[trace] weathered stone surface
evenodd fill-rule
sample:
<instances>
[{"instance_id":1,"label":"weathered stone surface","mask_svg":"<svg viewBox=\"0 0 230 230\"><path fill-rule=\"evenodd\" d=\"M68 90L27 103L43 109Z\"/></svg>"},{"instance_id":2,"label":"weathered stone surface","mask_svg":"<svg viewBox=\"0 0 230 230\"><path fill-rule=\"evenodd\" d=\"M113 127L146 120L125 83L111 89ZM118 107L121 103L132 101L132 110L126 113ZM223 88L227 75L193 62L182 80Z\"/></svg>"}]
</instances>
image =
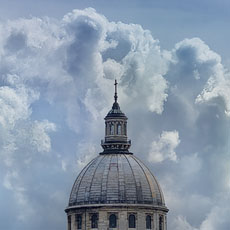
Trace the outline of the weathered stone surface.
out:
<instances>
[{"instance_id":1,"label":"weathered stone surface","mask_svg":"<svg viewBox=\"0 0 230 230\"><path fill-rule=\"evenodd\" d=\"M87 208L81 208L72 210L67 213L71 216L71 230L78 230L75 220L75 214L82 214L82 230L136 230L146 230L146 216L151 214L152 219L151 223L152 227L151 230L159 230L159 218L162 214L164 222L162 230L166 230L166 211L159 210L152 208L146 208L139 206L134 207L109 207ZM94 212L99 214L98 224L98 228L91 228L91 221L90 217ZM109 217L112 213L117 215L117 228L109 228ZM128 218L130 214L135 214L136 218L136 228L128 228Z\"/></svg>"}]
</instances>

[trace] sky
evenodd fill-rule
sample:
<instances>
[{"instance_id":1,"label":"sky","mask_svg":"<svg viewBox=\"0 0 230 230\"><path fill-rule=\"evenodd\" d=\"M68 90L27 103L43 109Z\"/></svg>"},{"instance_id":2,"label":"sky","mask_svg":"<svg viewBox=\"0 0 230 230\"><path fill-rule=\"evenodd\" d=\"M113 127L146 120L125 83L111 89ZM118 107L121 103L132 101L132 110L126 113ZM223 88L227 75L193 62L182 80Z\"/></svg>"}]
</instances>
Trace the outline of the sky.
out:
<instances>
[{"instance_id":1,"label":"sky","mask_svg":"<svg viewBox=\"0 0 230 230\"><path fill-rule=\"evenodd\" d=\"M132 142L131 151L147 165L157 178L164 192L168 212L168 229L181 230L228 230L230 223L230 144L229 140L230 120L230 48L229 44L230 34L228 23L230 19L230 4L228 0L194 1L183 0L166 1L106 1L96 0L76 1L43 0L34 2L29 0L13 1L0 0L0 200L0 229L9 230L38 230L43 229L60 230L66 229L66 216L64 210L68 204L68 199L74 179L87 162L101 152L100 141L104 136L104 118L113 103L114 78L118 80L118 100L122 110L128 117L128 135Z\"/></svg>"}]
</instances>

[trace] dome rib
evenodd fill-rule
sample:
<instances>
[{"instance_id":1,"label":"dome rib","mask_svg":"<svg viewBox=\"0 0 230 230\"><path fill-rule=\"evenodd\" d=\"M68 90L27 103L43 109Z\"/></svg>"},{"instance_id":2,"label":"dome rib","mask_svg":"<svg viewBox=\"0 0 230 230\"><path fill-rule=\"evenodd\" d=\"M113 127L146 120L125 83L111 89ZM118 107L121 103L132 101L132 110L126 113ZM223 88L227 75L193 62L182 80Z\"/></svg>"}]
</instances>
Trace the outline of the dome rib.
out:
<instances>
[{"instance_id":1,"label":"dome rib","mask_svg":"<svg viewBox=\"0 0 230 230\"><path fill-rule=\"evenodd\" d=\"M124 181L126 185L126 191L125 189L126 196L126 200L124 200L124 202L129 203L137 203L136 187L136 183L135 178L133 174L132 168L125 154L120 157L122 158L122 162L124 177L125 180Z\"/></svg>"},{"instance_id":2,"label":"dome rib","mask_svg":"<svg viewBox=\"0 0 230 230\"><path fill-rule=\"evenodd\" d=\"M137 164L139 164L141 168L143 168L144 171L148 182L151 190L151 193L154 201L156 199L157 204L158 203L162 203L163 204L165 203L164 200L163 194L159 184L156 178L155 177L147 167L148 166L146 166L137 158L134 159L138 162L140 162ZM153 191L154 193L156 197L156 198L154 198ZM149 176L153 178L151 180L149 177ZM153 184L155 183L156 185ZM160 194L160 198L159 196Z\"/></svg>"},{"instance_id":3,"label":"dome rib","mask_svg":"<svg viewBox=\"0 0 230 230\"><path fill-rule=\"evenodd\" d=\"M101 166L100 168L99 166L104 159L104 156L99 162L97 166L95 168L92 179L91 178L91 182L89 188L89 194L88 198L90 202L91 198L90 200L92 191L95 191L93 190L92 189L93 184L95 176L96 175L98 174L96 173L99 167L99 169L103 168Z\"/></svg>"},{"instance_id":4,"label":"dome rib","mask_svg":"<svg viewBox=\"0 0 230 230\"><path fill-rule=\"evenodd\" d=\"M107 199L107 192L108 182L109 170L112 158L112 154L110 157L109 155L109 161L108 159L109 164L106 164L104 168L103 175L102 183L101 198L102 203L106 203L105 202Z\"/></svg>"},{"instance_id":5,"label":"dome rib","mask_svg":"<svg viewBox=\"0 0 230 230\"><path fill-rule=\"evenodd\" d=\"M137 159L138 158L132 157L133 160L138 164L142 171L145 176L145 179L148 184L149 192L149 193L151 196L152 200L154 200L151 190L150 182L149 181L144 169Z\"/></svg>"},{"instance_id":6,"label":"dome rib","mask_svg":"<svg viewBox=\"0 0 230 230\"><path fill-rule=\"evenodd\" d=\"M69 204L72 203L73 198L74 200L73 196L76 198L74 199L77 200L79 188L83 179L84 176L87 171L87 170L89 166L94 161L98 158L99 158L99 156L95 158L88 163L82 170L79 174L75 181L71 191L69 200ZM80 180L78 184L77 181L79 180ZM74 192L75 190L75 193ZM75 196L74 195L75 194Z\"/></svg>"},{"instance_id":7,"label":"dome rib","mask_svg":"<svg viewBox=\"0 0 230 230\"><path fill-rule=\"evenodd\" d=\"M118 172L117 161L117 157L116 155L112 155L109 167L108 177L107 184L107 202L109 203L118 202L119 200L119 189Z\"/></svg>"},{"instance_id":8,"label":"dome rib","mask_svg":"<svg viewBox=\"0 0 230 230\"><path fill-rule=\"evenodd\" d=\"M83 197L84 202L88 202L90 190L89 189L89 181L92 182L92 180L90 180L90 175L92 175L92 171L93 171L95 166L100 163L101 159L99 162L100 157L97 157L89 163L86 167L86 170L83 175L79 184L77 191L76 202L78 202ZM84 185L82 185L83 183L84 182ZM84 180L83 179L84 177Z\"/></svg>"},{"instance_id":9,"label":"dome rib","mask_svg":"<svg viewBox=\"0 0 230 230\"><path fill-rule=\"evenodd\" d=\"M123 168L122 159L124 157L120 158L117 155L118 169L118 175L119 191L119 199L121 202L125 200L127 200L126 191L126 186L124 172Z\"/></svg>"},{"instance_id":10,"label":"dome rib","mask_svg":"<svg viewBox=\"0 0 230 230\"><path fill-rule=\"evenodd\" d=\"M125 154L124 156L126 159L128 163L132 173L134 181L135 181L136 193L136 200L138 200L138 192L136 179L134 173L134 172L128 159Z\"/></svg>"}]
</instances>

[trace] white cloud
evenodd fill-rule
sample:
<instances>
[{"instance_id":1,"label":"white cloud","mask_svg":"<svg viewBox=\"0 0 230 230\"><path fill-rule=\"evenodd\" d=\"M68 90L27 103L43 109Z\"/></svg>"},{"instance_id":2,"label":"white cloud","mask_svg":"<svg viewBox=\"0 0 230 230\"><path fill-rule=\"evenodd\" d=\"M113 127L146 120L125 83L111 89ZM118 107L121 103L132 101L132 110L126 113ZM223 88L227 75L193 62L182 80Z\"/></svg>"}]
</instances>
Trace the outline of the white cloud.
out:
<instances>
[{"instance_id":1,"label":"white cloud","mask_svg":"<svg viewBox=\"0 0 230 230\"><path fill-rule=\"evenodd\" d=\"M0 104L1 108L0 115L0 160L1 158L0 166L3 170L2 183L5 189L9 190L12 195L15 202L15 206L25 210L19 213L17 217L20 221L25 221L35 213L32 207L31 209L30 201L27 194L31 186L24 181L25 174L23 173L34 164L35 153L39 152L50 151L51 147L51 141L48 132L55 131L55 125L47 121L39 121L31 119L32 111L31 106L35 101L39 100L39 93L23 84L20 76L8 74L6 77L2 76L6 86L0 86Z\"/></svg>"},{"instance_id":2,"label":"white cloud","mask_svg":"<svg viewBox=\"0 0 230 230\"><path fill-rule=\"evenodd\" d=\"M198 103L202 103L207 102L211 104L217 105L221 102L218 101L218 99L222 99L224 103L225 111L226 115L230 116L230 98L229 94L230 84L230 74L229 72L225 73L222 71L216 76L211 76L211 77L208 81L205 87L201 93L197 98L196 101Z\"/></svg>"},{"instance_id":3,"label":"white cloud","mask_svg":"<svg viewBox=\"0 0 230 230\"><path fill-rule=\"evenodd\" d=\"M192 227L183 216L179 216L174 220L175 228L173 229L178 230L199 230L197 229Z\"/></svg>"},{"instance_id":4,"label":"white cloud","mask_svg":"<svg viewBox=\"0 0 230 230\"><path fill-rule=\"evenodd\" d=\"M177 161L177 156L175 150L175 149L179 144L180 143L179 134L177 131L163 131L161 135L158 140L159 141L153 141L151 147L149 154L149 160L152 162L161 162L167 159L171 160L172 161Z\"/></svg>"},{"instance_id":5,"label":"white cloud","mask_svg":"<svg viewBox=\"0 0 230 230\"><path fill-rule=\"evenodd\" d=\"M180 93L185 90L192 92L187 94L187 96L193 97L196 103L206 103L210 104L219 105L220 103L218 98L224 101L222 106L225 110L226 114L229 115L230 107L229 109L230 100L228 91L230 87L230 76L229 71L222 65L220 56L209 48L203 41L198 38L191 39L186 39L176 44L175 48L172 53L173 62L176 66L176 72L173 72L168 80L172 81L172 82L178 86L183 85L180 89ZM180 78L182 82L175 81Z\"/></svg>"},{"instance_id":6,"label":"white cloud","mask_svg":"<svg viewBox=\"0 0 230 230\"><path fill-rule=\"evenodd\" d=\"M0 88L0 104L1 108L0 115L0 123L3 127L7 129L11 129L14 128L15 124L18 120L24 120L28 118L30 116L31 112L29 106L29 100L30 100L34 97L35 100L37 97L34 93L30 94L24 87L20 87L15 89L7 86L3 86L1 87ZM28 98L31 97L30 99Z\"/></svg>"},{"instance_id":7,"label":"white cloud","mask_svg":"<svg viewBox=\"0 0 230 230\"><path fill-rule=\"evenodd\" d=\"M107 59L103 64L103 70L105 77L113 80L116 79L119 81L123 73L123 66L119 63L117 62L113 59Z\"/></svg>"},{"instance_id":8,"label":"white cloud","mask_svg":"<svg viewBox=\"0 0 230 230\"><path fill-rule=\"evenodd\" d=\"M89 163L92 159L96 157L98 153L97 154L97 149L95 145L91 143L87 142L83 142L85 143L79 143L78 147L77 149L79 154L80 152L81 156L80 157L78 153L78 158L77 163L78 168L82 169L85 165Z\"/></svg>"},{"instance_id":9,"label":"white cloud","mask_svg":"<svg viewBox=\"0 0 230 230\"><path fill-rule=\"evenodd\" d=\"M206 216L199 227L195 227L190 224L185 217L181 215L176 217L175 220L173 222L174 229L183 230L213 230L220 229L227 230L229 227L230 222L229 217L229 207L216 205L212 208L211 208L210 212L206 213Z\"/></svg>"},{"instance_id":10,"label":"white cloud","mask_svg":"<svg viewBox=\"0 0 230 230\"><path fill-rule=\"evenodd\" d=\"M51 149L51 142L50 138L47 133L48 132L57 130L54 124L47 121L47 120L42 122L35 121L32 128L32 144L36 146L38 152L49 152Z\"/></svg>"},{"instance_id":11,"label":"white cloud","mask_svg":"<svg viewBox=\"0 0 230 230\"><path fill-rule=\"evenodd\" d=\"M203 222L201 225L200 230L212 230L221 229L225 230L229 229L230 222L229 217L230 210L229 206L225 206L220 205L222 206L217 206L213 207L207 217ZM229 205L229 200L227 202Z\"/></svg>"}]
</instances>

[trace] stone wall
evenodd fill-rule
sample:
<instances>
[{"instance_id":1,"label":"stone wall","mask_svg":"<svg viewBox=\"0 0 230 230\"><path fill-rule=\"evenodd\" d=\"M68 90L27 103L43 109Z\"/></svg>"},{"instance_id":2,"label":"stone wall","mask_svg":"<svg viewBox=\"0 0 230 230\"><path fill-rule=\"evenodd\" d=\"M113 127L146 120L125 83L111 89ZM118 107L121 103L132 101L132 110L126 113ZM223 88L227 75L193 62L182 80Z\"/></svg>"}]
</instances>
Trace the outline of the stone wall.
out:
<instances>
[{"instance_id":1,"label":"stone wall","mask_svg":"<svg viewBox=\"0 0 230 230\"><path fill-rule=\"evenodd\" d=\"M67 230L78 230L75 215L79 213L82 217L82 230L140 230L146 230L146 216L149 215L151 216L151 230L160 230L159 223L160 216L162 216L163 223L162 224L162 230L167 230L167 225L166 216L167 210L157 208L157 209L152 208L136 207L114 207L112 206L108 207L100 207L74 208L67 211L67 216L71 216L71 223L67 226ZM117 228L109 228L109 217L111 214L115 214L117 218ZM136 228L128 228L128 219L130 214L135 215L136 219ZM91 228L91 218L94 213L98 214L98 228Z\"/></svg>"}]
</instances>

